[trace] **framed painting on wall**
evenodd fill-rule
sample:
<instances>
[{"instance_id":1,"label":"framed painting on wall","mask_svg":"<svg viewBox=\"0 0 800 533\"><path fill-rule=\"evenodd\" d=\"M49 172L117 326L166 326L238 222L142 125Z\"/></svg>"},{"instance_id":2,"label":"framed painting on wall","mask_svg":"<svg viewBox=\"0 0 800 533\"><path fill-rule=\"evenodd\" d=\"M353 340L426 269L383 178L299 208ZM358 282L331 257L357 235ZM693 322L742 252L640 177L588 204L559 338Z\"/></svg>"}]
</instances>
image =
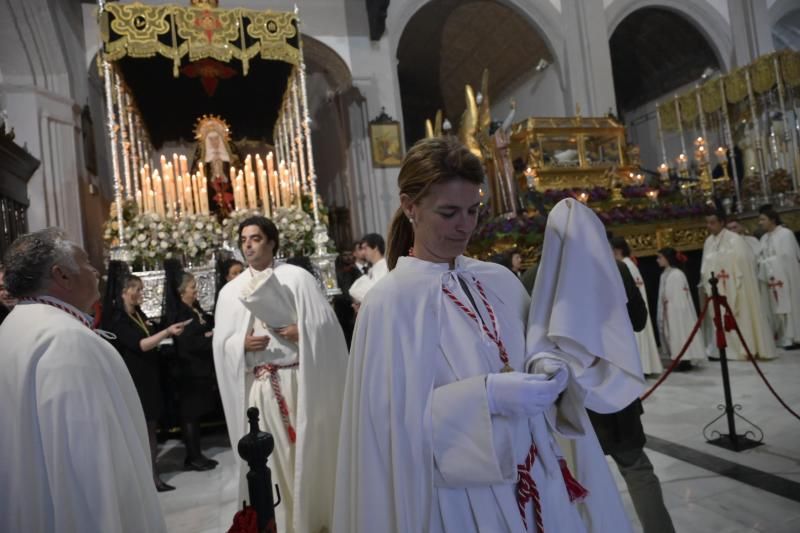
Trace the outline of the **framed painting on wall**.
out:
<instances>
[{"instance_id":1,"label":"framed painting on wall","mask_svg":"<svg viewBox=\"0 0 800 533\"><path fill-rule=\"evenodd\" d=\"M403 156L400 122L394 120L382 110L382 113L370 123L369 130L373 163L373 167L380 168L398 167L402 164Z\"/></svg>"}]
</instances>

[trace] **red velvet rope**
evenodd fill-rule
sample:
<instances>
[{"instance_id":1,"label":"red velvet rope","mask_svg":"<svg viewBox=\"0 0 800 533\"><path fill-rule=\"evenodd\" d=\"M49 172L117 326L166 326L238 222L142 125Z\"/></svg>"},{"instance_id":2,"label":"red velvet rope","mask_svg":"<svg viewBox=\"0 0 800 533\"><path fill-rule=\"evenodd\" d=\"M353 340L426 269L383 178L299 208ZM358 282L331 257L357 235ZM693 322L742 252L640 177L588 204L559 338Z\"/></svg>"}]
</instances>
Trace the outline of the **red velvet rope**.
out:
<instances>
[{"instance_id":1,"label":"red velvet rope","mask_svg":"<svg viewBox=\"0 0 800 533\"><path fill-rule=\"evenodd\" d=\"M662 384L678 364L698 331L710 303L714 301L717 311L714 321L717 347L722 348L728 346L725 337L725 331L735 331L750 361L755 367L757 372L767 387L780 404L794 417L800 420L800 416L781 398L772 386L760 368L755 358L750 351L740 330L726 297L718 296L718 300L710 299L706 300L697 322L679 354L667 370L660 378L640 399L644 401ZM721 317L720 308L724 309L725 313L724 321Z\"/></svg>"},{"instance_id":2,"label":"red velvet rope","mask_svg":"<svg viewBox=\"0 0 800 533\"><path fill-rule=\"evenodd\" d=\"M643 401L647 399L666 379L677 366L687 350L698 331L704 318L711 300L709 298L705 303L697 321L689 336L684 344L682 349L676 358L672 362L663 375L659 379L640 399Z\"/></svg>"},{"instance_id":3,"label":"red velvet rope","mask_svg":"<svg viewBox=\"0 0 800 533\"><path fill-rule=\"evenodd\" d=\"M755 367L759 375L762 379L769 390L778 401L791 415L800 420L800 416L790 407L786 403L777 393L769 382L757 363L755 358L751 353L735 320L733 317L733 313L726 299L723 298L721 303L725 308L728 314L732 319L732 324L749 359Z\"/></svg>"}]
</instances>

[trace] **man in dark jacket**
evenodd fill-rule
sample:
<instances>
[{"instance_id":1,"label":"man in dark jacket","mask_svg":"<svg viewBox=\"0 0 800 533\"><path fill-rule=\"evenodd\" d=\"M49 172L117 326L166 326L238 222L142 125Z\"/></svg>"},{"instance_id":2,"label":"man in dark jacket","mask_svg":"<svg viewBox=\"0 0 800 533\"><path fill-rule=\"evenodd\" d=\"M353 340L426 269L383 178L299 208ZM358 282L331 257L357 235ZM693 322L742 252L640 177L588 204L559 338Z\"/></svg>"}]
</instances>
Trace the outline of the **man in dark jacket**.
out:
<instances>
[{"instance_id":1,"label":"man in dark jacket","mask_svg":"<svg viewBox=\"0 0 800 533\"><path fill-rule=\"evenodd\" d=\"M610 414L598 414L588 409L589 416L604 452L614 459L627 485L638 517L642 525L644 533L674 533L672 522L664 503L660 483L644 450L646 439L640 418L643 412L641 401L637 399L622 411ZM627 267L623 263L616 261L622 278L628 300L627 309L634 331L640 331L645 327L647 319L647 307Z\"/></svg>"}]
</instances>

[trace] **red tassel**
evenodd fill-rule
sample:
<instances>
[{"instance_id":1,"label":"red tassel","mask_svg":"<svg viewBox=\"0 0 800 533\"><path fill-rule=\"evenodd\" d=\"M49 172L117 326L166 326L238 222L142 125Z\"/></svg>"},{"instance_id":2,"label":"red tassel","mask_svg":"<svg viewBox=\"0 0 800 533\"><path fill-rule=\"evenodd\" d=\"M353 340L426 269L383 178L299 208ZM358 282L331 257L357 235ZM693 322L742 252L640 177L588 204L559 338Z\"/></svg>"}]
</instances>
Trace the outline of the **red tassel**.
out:
<instances>
[{"instance_id":1,"label":"red tassel","mask_svg":"<svg viewBox=\"0 0 800 533\"><path fill-rule=\"evenodd\" d=\"M291 443L295 443L296 441L296 433L293 427L289 426L287 429L289 439Z\"/></svg>"},{"instance_id":2,"label":"red tassel","mask_svg":"<svg viewBox=\"0 0 800 533\"><path fill-rule=\"evenodd\" d=\"M569 497L571 502L582 501L588 496L588 490L581 485L572 475L567 465L566 461L562 458L559 458L559 463Z\"/></svg>"},{"instance_id":3,"label":"red tassel","mask_svg":"<svg viewBox=\"0 0 800 533\"><path fill-rule=\"evenodd\" d=\"M242 510L237 512L234 517L232 525L228 531L228 533L258 533L258 517L254 507L246 507Z\"/></svg>"},{"instance_id":4,"label":"red tassel","mask_svg":"<svg viewBox=\"0 0 800 533\"><path fill-rule=\"evenodd\" d=\"M724 327L725 331L731 331L735 330L736 324L736 323L733 316L730 312L726 312L725 316L724 317Z\"/></svg>"}]
</instances>

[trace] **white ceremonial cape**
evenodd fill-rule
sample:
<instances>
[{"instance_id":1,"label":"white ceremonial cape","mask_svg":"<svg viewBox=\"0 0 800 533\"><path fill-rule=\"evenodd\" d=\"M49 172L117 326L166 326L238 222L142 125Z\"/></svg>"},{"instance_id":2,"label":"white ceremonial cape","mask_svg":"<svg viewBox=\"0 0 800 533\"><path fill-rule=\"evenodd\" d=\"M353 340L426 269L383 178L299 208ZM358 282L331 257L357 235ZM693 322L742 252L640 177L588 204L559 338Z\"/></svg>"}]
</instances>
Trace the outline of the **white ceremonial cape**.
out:
<instances>
[{"instance_id":1,"label":"white ceremonial cape","mask_svg":"<svg viewBox=\"0 0 800 533\"><path fill-rule=\"evenodd\" d=\"M569 366L572 378L565 394L559 400L557 413L549 412L547 418L551 427L570 410L578 414L586 436L570 440L576 477L591 492L580 508L589 531L604 532L631 531L631 526L593 430L583 407L599 413L615 413L630 405L644 390L644 378L633 330L627 310L627 299L621 277L607 240L604 226L589 208L571 199L564 199L549 213L539 270L533 290L527 330L526 352L533 361L543 357L558 358Z\"/></svg>"},{"instance_id":2,"label":"white ceremonial cape","mask_svg":"<svg viewBox=\"0 0 800 533\"><path fill-rule=\"evenodd\" d=\"M657 320L662 350L666 356L675 359L686 342L698 319L685 274L679 268L667 267L661 275L660 280L657 314ZM698 362L707 361L703 339L703 330L699 328L681 361Z\"/></svg>"},{"instance_id":3,"label":"white ceremonial cape","mask_svg":"<svg viewBox=\"0 0 800 533\"><path fill-rule=\"evenodd\" d=\"M362 302L367 293L377 282L388 274L388 266L385 259L381 259L373 265L366 275L359 277L351 286L348 292L352 299L357 302Z\"/></svg>"},{"instance_id":4,"label":"white ceremonial cape","mask_svg":"<svg viewBox=\"0 0 800 533\"><path fill-rule=\"evenodd\" d=\"M786 227L779 226L761 237L761 253L759 257L758 274L762 291L769 299L769 311L772 316L774 329L781 346L789 346L795 343L800 343L800 248L793 232Z\"/></svg>"},{"instance_id":5,"label":"white ceremonial cape","mask_svg":"<svg viewBox=\"0 0 800 533\"><path fill-rule=\"evenodd\" d=\"M646 324L644 329L638 332L634 332L641 361L644 374L660 374L663 370L655 338L644 282L638 267L630 257L624 257L623 262L627 267L631 274L639 290L648 312Z\"/></svg>"},{"instance_id":6,"label":"white ceremonial cape","mask_svg":"<svg viewBox=\"0 0 800 533\"><path fill-rule=\"evenodd\" d=\"M711 292L709 280L712 271L719 278L718 289L720 294L726 297L743 336L752 354L762 359L770 359L776 357L773 336L762 308L754 265L755 261L751 249L740 235L723 228L718 235L711 235L705 240L701 268L701 287L710 298ZM747 356L735 331L726 331L726 354L729 359L746 360ZM706 340L707 351L717 355L714 329ZM709 314L714 317L714 311L712 307Z\"/></svg>"},{"instance_id":7,"label":"white ceremonial cape","mask_svg":"<svg viewBox=\"0 0 800 533\"><path fill-rule=\"evenodd\" d=\"M0 482L0 531L50 533L167 532L153 480L147 432L141 403L128 371L118 352L110 344L68 313L45 304L19 303L0 327Z\"/></svg>"},{"instance_id":8,"label":"white ceremonial cape","mask_svg":"<svg viewBox=\"0 0 800 533\"><path fill-rule=\"evenodd\" d=\"M294 445L293 485L292 496L295 503L290 524L279 524L279 530L300 533L316 533L331 526L337 440L346 367L347 351L343 334L333 311L313 277L303 269L292 265L283 264L276 267L272 274L280 284L295 308L300 339L297 349L299 368L280 371L282 391L286 394L296 390L296 396L287 398L287 402L297 415L290 420L298 436ZM245 362L244 337L254 326L254 318L241 301L244 289L250 284L251 273L247 268L242 274L224 286L220 293L216 309L213 345L215 367L232 446L235 451L239 439L246 434L246 412L250 396L248 388L252 383L252 370ZM267 430L275 434L276 443L282 442L286 429L282 426ZM287 343L269 330L270 344ZM237 455L241 477L247 473L247 465ZM261 413L261 424L270 413ZM277 402L269 406L278 412ZM272 328L287 324L267 324ZM263 387L269 388L268 380Z\"/></svg>"},{"instance_id":9,"label":"white ceremonial cape","mask_svg":"<svg viewBox=\"0 0 800 533\"><path fill-rule=\"evenodd\" d=\"M523 462L534 439L539 449L532 472L541 496L545 531L589 532L580 515L580 504L570 503L556 458L557 450L543 414L529 419L492 416L489 411L484 378L502 368L497 348L475 323L442 292L443 283L466 305L472 307L457 278L467 285L485 322L492 323L480 301L476 280L480 281L497 318L499 330L513 368L523 372L526 360L524 336L529 299L513 273L504 267L458 256L454 267L401 256L395 269L370 292L360 310L353 338L341 426L333 533L479 532L525 532L516 500L517 465ZM573 435L585 431L593 437L596 448L594 467L605 470L609 485L589 487L600 500L620 502L612 478L590 425L579 427L581 419L568 412L558 428ZM535 531L529 502L527 531ZM621 504L608 506L607 513L623 512ZM626 526L614 531L629 531Z\"/></svg>"}]
</instances>

